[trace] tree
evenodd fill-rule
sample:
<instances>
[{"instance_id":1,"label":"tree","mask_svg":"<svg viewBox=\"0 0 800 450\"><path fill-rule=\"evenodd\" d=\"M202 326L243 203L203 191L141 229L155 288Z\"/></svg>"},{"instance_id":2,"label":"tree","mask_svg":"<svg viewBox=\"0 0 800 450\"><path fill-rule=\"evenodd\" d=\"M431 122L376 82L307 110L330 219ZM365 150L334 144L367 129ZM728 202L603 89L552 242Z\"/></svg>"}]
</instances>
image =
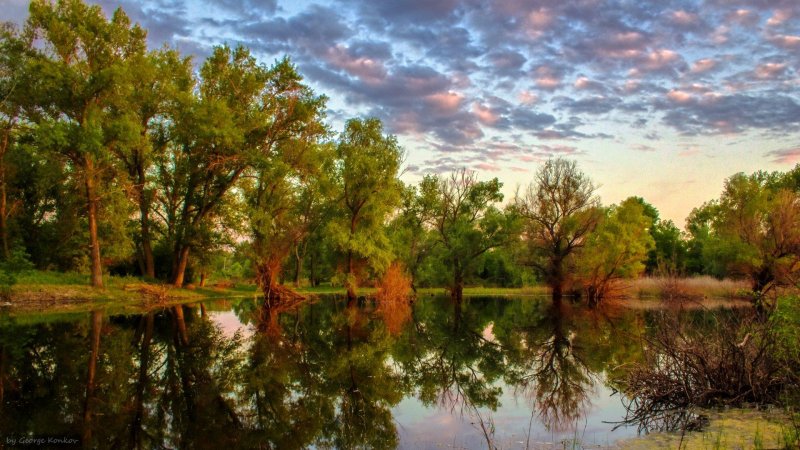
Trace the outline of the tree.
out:
<instances>
[{"instance_id":1,"label":"tree","mask_svg":"<svg viewBox=\"0 0 800 450\"><path fill-rule=\"evenodd\" d=\"M475 173L464 169L453 172L448 178L424 177L420 189L422 197L429 197L433 191L437 200L430 220L436 232L442 253L442 261L452 275L450 286L451 296L458 305L462 300L465 276L484 253L508 243L517 232L516 217L513 213L500 211L495 205L502 201L501 184L496 178L486 182L478 182Z\"/></svg>"},{"instance_id":2,"label":"tree","mask_svg":"<svg viewBox=\"0 0 800 450\"><path fill-rule=\"evenodd\" d=\"M313 91L301 83L302 79L288 60L283 60L268 71L262 109L264 128L264 139L252 156L254 184L245 192L249 199L251 222L251 231L257 279L269 302L277 299L278 274L296 243L308 232L305 207L313 207L313 194L317 190L316 179L326 164L324 160L329 154L318 141L328 133L322 122L326 98L313 95Z\"/></svg>"},{"instance_id":3,"label":"tree","mask_svg":"<svg viewBox=\"0 0 800 450\"><path fill-rule=\"evenodd\" d=\"M111 147L127 178L128 191L132 201L137 204L139 212L139 230L137 254L142 274L149 277L155 277L155 266L152 247L153 234L150 214L157 187L153 186L151 172L156 159L165 151L166 143L162 137L163 129L168 126L171 115L180 102L185 102L194 84L190 59L181 57L176 50L162 49L162 50L133 55L126 69L136 74L132 81L133 87L130 93L114 112L117 125L113 131L117 136L117 144Z\"/></svg>"},{"instance_id":4,"label":"tree","mask_svg":"<svg viewBox=\"0 0 800 450\"><path fill-rule=\"evenodd\" d=\"M8 220L12 210L9 206L8 198L9 182L9 170L7 156L17 140L17 134L25 118L24 110L26 106L30 106L28 99L30 92L26 89L27 65L31 50L29 37L19 33L11 23L0 24L0 240L2 257L5 261L11 256Z\"/></svg>"},{"instance_id":5,"label":"tree","mask_svg":"<svg viewBox=\"0 0 800 450\"><path fill-rule=\"evenodd\" d=\"M546 161L522 195L517 194L514 202L517 212L524 220L524 229L523 238L529 248L529 255L526 262L534 267L552 290L553 299L557 301L561 299L568 275L566 269L574 252L585 244L586 239L596 226L602 214L597 208L599 201L594 195L595 187L589 178L579 171L575 162L557 158Z\"/></svg>"},{"instance_id":6,"label":"tree","mask_svg":"<svg viewBox=\"0 0 800 450\"><path fill-rule=\"evenodd\" d=\"M145 52L145 33L138 25L131 26L130 21L121 9L116 10L111 19L107 21L99 6L87 6L79 0L66 0L53 4L44 0L34 0L30 6L30 14L26 26L41 43L36 48L33 64L36 70L31 77L42 114L37 125L40 144L67 159L76 177L82 180L85 196L88 227L92 286L103 287L100 241L98 235L98 217L104 189L111 185L115 175L109 147L114 144L110 130L116 125L111 110L121 103L131 88L130 79L135 75L127 69L126 61Z\"/></svg>"},{"instance_id":7,"label":"tree","mask_svg":"<svg viewBox=\"0 0 800 450\"><path fill-rule=\"evenodd\" d=\"M727 180L718 204L717 214L712 221L712 229L715 239L709 251L716 251L717 256L726 261L728 270L734 274L745 275L750 279L753 291L760 296L776 287L794 283L796 275L800 272L800 193L781 187L777 182L780 174L757 172L749 176L742 173L734 175Z\"/></svg>"},{"instance_id":8,"label":"tree","mask_svg":"<svg viewBox=\"0 0 800 450\"><path fill-rule=\"evenodd\" d=\"M253 156L268 142L269 114L264 110L271 95L267 85L268 71L257 63L245 47L234 48L216 47L201 69L197 96L181 105L167 137L170 143L159 163L159 177L164 186L161 215L166 218L169 236L173 244L171 282L176 286L183 286L191 248L196 246L199 231L205 226L204 222L214 216L251 163Z\"/></svg>"},{"instance_id":9,"label":"tree","mask_svg":"<svg viewBox=\"0 0 800 450\"><path fill-rule=\"evenodd\" d=\"M620 205L609 208L595 229L588 237L578 259L578 272L590 304L596 304L609 295L619 280L639 276L644 270L648 251L654 247L654 241L648 229L652 219L646 215L643 205L634 197L624 200Z\"/></svg>"},{"instance_id":10,"label":"tree","mask_svg":"<svg viewBox=\"0 0 800 450\"><path fill-rule=\"evenodd\" d=\"M395 255L407 269L411 278L411 287L416 293L419 270L425 258L430 255L436 243L435 232L430 225L436 208L437 196L436 190L428 189L424 196L415 186L405 186L402 193L402 200L399 212L392 221L389 227Z\"/></svg>"},{"instance_id":11,"label":"tree","mask_svg":"<svg viewBox=\"0 0 800 450\"><path fill-rule=\"evenodd\" d=\"M387 267L391 260L391 250L384 226L386 220L400 201L401 185L397 177L403 153L394 136L384 136L381 122L373 117L365 120L353 119L348 121L337 145L335 177L339 194L339 212L337 219L331 222L329 230L333 244L343 259L343 272L349 302L355 300L360 266L365 264L374 270L381 271Z\"/></svg>"}]
</instances>

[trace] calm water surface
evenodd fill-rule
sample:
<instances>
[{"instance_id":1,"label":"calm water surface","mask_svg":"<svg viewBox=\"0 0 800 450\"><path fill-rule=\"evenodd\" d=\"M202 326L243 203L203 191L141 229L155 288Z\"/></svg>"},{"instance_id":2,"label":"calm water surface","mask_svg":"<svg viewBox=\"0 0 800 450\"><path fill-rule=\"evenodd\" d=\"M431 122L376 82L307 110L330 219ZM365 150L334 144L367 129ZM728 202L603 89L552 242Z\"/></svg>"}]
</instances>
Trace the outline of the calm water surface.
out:
<instances>
[{"instance_id":1,"label":"calm water surface","mask_svg":"<svg viewBox=\"0 0 800 450\"><path fill-rule=\"evenodd\" d=\"M459 310L446 298L421 298L412 308L402 305L376 306L371 300L352 307L334 297L321 297L311 304L280 310L264 308L258 300L220 301L161 309L140 315L111 315L98 311L84 314L20 319L0 318L1 359L0 438L63 437L92 443L95 448L470 448L487 448L487 439L500 448L562 448L563 442L577 439L585 446L606 446L637 434L637 427L614 427L625 417L624 398L614 391L615 382L642 354L641 334L653 332L657 316L666 312L616 308L593 310L567 303L555 308L549 299L469 298ZM699 328L713 326L702 311L689 312Z\"/></svg>"}]
</instances>

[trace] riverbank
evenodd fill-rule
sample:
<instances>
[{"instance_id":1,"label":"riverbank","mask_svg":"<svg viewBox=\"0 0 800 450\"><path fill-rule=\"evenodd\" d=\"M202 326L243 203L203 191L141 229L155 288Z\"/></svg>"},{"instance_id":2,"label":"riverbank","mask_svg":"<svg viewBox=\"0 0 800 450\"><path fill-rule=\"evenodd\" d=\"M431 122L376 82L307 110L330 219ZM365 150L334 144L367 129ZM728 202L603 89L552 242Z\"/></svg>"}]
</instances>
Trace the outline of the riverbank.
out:
<instances>
[{"instance_id":1,"label":"riverbank","mask_svg":"<svg viewBox=\"0 0 800 450\"><path fill-rule=\"evenodd\" d=\"M74 312L87 311L98 308L122 313L139 311L156 306L166 306L212 299L229 299L254 297L261 294L255 284L223 280L210 281L205 287L190 286L183 288L176 288L163 283L146 281L137 277L105 276L103 289L89 287L89 276L84 274L37 271L30 271L19 276L7 299L0 301L0 310L16 314L43 312ZM709 307L719 306L729 301L739 304L744 304L746 285L742 282L701 277L682 279L644 278L626 283L616 299L608 299L609 303L623 305L632 300L640 307L645 307L656 299L661 299L684 302L699 302ZM549 289L544 286L509 288L472 286L464 288L464 296L471 297L489 296L494 297L529 297L550 295ZM306 286L295 289L301 295L344 295L344 288L334 286ZM417 289L417 297L447 295L447 290L441 287ZM375 288L363 287L358 290L359 295L370 295L376 292Z\"/></svg>"}]
</instances>

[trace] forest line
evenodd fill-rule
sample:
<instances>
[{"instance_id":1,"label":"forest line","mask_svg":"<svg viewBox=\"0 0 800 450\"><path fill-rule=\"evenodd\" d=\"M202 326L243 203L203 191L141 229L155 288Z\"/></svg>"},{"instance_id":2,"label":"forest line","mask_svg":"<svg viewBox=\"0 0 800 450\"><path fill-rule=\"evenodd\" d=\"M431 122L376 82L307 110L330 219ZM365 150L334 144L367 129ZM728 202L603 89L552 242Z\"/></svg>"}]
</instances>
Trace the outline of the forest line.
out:
<instances>
[{"instance_id":1,"label":"forest line","mask_svg":"<svg viewBox=\"0 0 800 450\"><path fill-rule=\"evenodd\" d=\"M108 19L99 7L72 0L53 2L34 0L23 28L3 25L0 43L0 234L4 283L11 284L15 273L28 267L44 270L89 272L92 286L101 287L108 273L137 275L181 287L189 283L203 285L210 276L255 279L267 298L277 300L286 292L285 281L343 285L352 299L358 286L381 280L392 265L408 273L413 287L446 286L458 301L465 285L513 286L546 283L555 297L578 293L594 303L614 294L622 280L646 274L692 275L699 274L748 279L756 299L780 286L795 286L800 263L800 165L788 172L736 174L727 179L720 197L692 210L684 232L643 199L634 196L615 205L602 206L590 178L572 161L557 158L545 161L513 199L503 199L501 180L479 181L475 173L463 169L447 175L427 175L414 187L399 180L404 151L377 118L353 118L336 134L325 120L327 98L311 90L287 57L265 67L244 47L219 46L195 71L192 60L171 47L147 50L145 30L132 23L120 8Z\"/></svg>"}]
</instances>

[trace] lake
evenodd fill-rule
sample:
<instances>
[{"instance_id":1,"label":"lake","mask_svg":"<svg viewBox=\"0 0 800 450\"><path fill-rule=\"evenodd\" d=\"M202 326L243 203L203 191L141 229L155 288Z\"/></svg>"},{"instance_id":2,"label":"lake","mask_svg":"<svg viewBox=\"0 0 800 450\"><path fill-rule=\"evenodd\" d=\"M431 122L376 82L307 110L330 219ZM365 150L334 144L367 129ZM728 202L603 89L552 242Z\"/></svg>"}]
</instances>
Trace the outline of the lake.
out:
<instances>
[{"instance_id":1,"label":"lake","mask_svg":"<svg viewBox=\"0 0 800 450\"><path fill-rule=\"evenodd\" d=\"M448 298L428 297L417 300L412 307L402 304L380 304L367 299L349 307L342 298L324 296L301 306L267 309L256 299L209 302L159 309L142 314L114 315L98 311L83 314L1 317L0 438L11 439L51 439L84 440L99 448L406 448L410 449L487 448L489 442L497 448L568 448L576 441L585 447L604 446L639 435L638 425L622 426L628 400L615 390L619 379L643 355L643 336L654 331L662 314L682 314L700 331L714 328L713 315L704 310L671 310L611 307L592 309L565 301L557 307L547 298L466 298L459 309Z\"/></svg>"}]
</instances>

